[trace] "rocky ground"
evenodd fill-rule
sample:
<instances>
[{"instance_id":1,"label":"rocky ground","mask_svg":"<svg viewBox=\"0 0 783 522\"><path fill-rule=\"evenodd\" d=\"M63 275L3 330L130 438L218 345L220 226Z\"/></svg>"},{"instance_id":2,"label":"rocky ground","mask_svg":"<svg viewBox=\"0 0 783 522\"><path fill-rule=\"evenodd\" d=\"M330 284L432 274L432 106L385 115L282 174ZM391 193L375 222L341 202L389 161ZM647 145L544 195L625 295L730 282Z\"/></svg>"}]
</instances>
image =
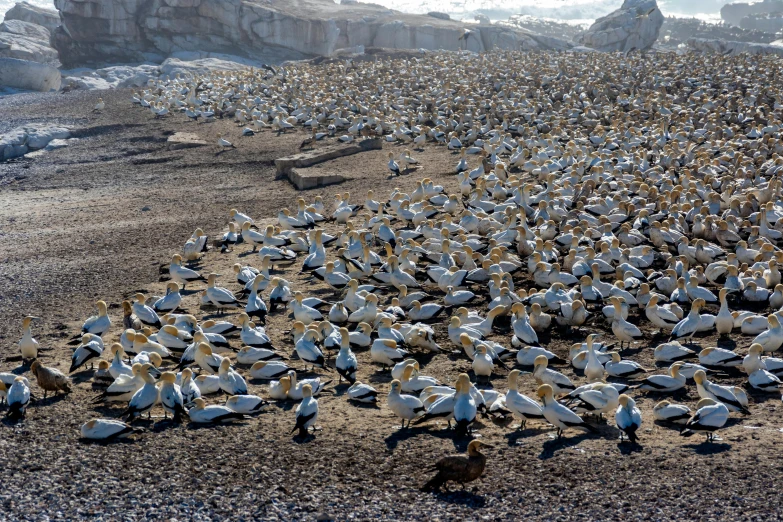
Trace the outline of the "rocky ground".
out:
<instances>
[{"instance_id":1,"label":"rocky ground","mask_svg":"<svg viewBox=\"0 0 783 522\"><path fill-rule=\"evenodd\" d=\"M635 392L645 417L640 447L619 444L612 418L595 437L572 431L559 441L545 424L530 422L522 432L484 420L477 433L491 445L486 476L463 491L431 495L417 490L430 474L426 469L437 457L466 448L467 442L436 424L401 432L382 398L379 407L357 407L346 402L344 385L331 385L320 398L322 430L303 442L290 437L294 404L277 403L258 417L234 426L198 428L154 419L137 423L149 430L136 441L106 445L81 443L77 428L95 416L117 417L120 408L92 408L91 370L76 372L73 394L35 402L23 423L0 423L1 518L11 520L73 519L79 517L101 520L131 519L200 520L426 519L671 520L763 520L776 518L780 504L783 411L778 394L751 394L751 417L733 416L719 443L704 445L702 436L682 440L674 430L653 424L651 410L658 397ZM357 203L371 187L382 198L395 186L408 191L425 175L450 189L455 158L442 146L414 154L424 164L424 171L389 181L384 157L398 146L332 161L326 166L351 178L340 186L297 193L286 180L277 179L272 161L295 150L304 135L239 137L240 129L227 121L198 125L178 116L156 121L147 111L131 108L129 90L105 91L106 110L92 114L95 93L17 95L0 99L0 132L29 123L56 123L80 129L70 147L0 165L0 370L29 374L17 358L21 318L30 313L44 318L33 332L46 350L40 355L45 364L67 369L70 353L66 344L100 297L110 303L115 326L107 339L119 336L119 301L139 290L159 294L168 276L160 269L199 225L212 236L222 232L234 206L265 223L301 195L310 201L319 194L329 203L334 193L350 191ZM449 382L470 366L463 355L419 355L425 373ZM236 290L229 267L237 260L258 265L258 258L241 246L231 253L209 252L203 263L204 270L223 272L222 283ZM165 137L181 129L196 132L211 144L199 149L167 151ZM605 324L594 320L572 338L559 331L543 342L563 357L569 344L592 332L607 332ZM361 378L386 395L389 377L369 363L369 353L359 353ZM269 319L268 329L278 347L289 353L292 347L284 331L291 321L279 312ZM284 274L307 292L329 298L332 293L299 274L298 263ZM629 351L634 359L652 367L652 349L645 344ZM212 144L221 130L239 148L219 153ZM185 307L202 318L213 313L195 306L199 295L190 293ZM692 385L677 399L694 404L697 395ZM437 325L438 341L451 351L443 325ZM523 376L523 393L534 393L534 380ZM493 387L505 391L504 371L492 380ZM266 395L264 383L251 381L251 392ZM735 338L738 347L747 348L750 338ZM492 338L507 343L510 335L501 332ZM700 339L702 346L714 344L715 339ZM567 367L562 371L582 381Z\"/></svg>"}]
</instances>

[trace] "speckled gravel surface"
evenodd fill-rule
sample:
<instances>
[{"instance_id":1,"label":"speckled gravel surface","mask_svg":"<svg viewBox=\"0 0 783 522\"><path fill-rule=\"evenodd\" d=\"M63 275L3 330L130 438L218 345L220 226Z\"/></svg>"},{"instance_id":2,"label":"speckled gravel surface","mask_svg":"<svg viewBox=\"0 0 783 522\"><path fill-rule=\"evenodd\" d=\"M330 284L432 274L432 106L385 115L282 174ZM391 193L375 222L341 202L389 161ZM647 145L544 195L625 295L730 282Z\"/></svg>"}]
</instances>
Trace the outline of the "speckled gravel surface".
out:
<instances>
[{"instance_id":1,"label":"speckled gravel surface","mask_svg":"<svg viewBox=\"0 0 783 522\"><path fill-rule=\"evenodd\" d=\"M781 450L783 418L778 394L752 394L751 417L733 416L719 443L705 445L701 436L682 440L674 430L651 423L651 409L658 397L636 394L645 417L640 448L618 443L612 417L596 436L570 431L563 440L554 440L548 426L531 421L522 433L484 419L477 434L492 445L486 475L463 491L426 495L417 489L429 476L426 467L445 454L464 451L468 443L437 424L396 432L397 421L382 401L379 407L356 407L345 401L345 386L330 386L320 398L322 431L303 441L290 438L294 404L274 404L258 417L233 426L197 428L163 421L161 409L137 424L148 430L135 441L91 445L79 441L78 426L95 416L118 417L121 408L92 407L91 370L76 371L73 394L35 402L23 423L0 423L0 519L183 520L415 520L770 520L778 517L783 480ZM0 371L30 372L19 364L17 345L23 315L39 315L45 319L34 327L44 363L66 370L71 352L64 342L75 334L99 297L108 301L115 324L107 340L119 335L119 301L137 291L162 292L167 276L159 270L198 225L214 236L224 228L234 206L266 223L299 195L285 180L276 180L272 161L295 150L303 135L239 137L240 129L225 121L200 126L176 117L156 122L149 113L130 107L128 90L103 93L108 105L103 114L91 114L95 93L0 97L0 130L32 122L57 122L78 126L80 140L67 148L0 166ZM423 173L388 181L383 150L331 162L327 168L347 173L350 178L344 185L301 193L308 201L321 194L328 203L336 191L351 191L359 202L370 187L383 196L396 186L409 191L424 174L449 187L455 158L441 147L414 154L425 164ZM183 151L166 151L165 136L180 130L194 131L211 143L222 130L239 148L217 156L215 146ZM448 382L470 367L464 357L446 353L420 356L426 373ZM258 263L243 246L226 255L210 251L202 266L227 275L233 262ZM386 395L389 378L370 364L368 352L359 353L360 377ZM267 327L278 347L289 353L292 347L283 332L291 321L281 313L271 316ZM569 344L590 332L606 332L606 325L596 321L570 339L554 335L548 346L563 356ZM301 276L297 265L285 274L307 292L330 298L331 292ZM630 352L635 360L652 366L652 349L643 346ZM197 293L185 298L186 308L202 317L209 313L196 307ZM693 405L697 395L691 385L678 399ZM505 391L506 373L494 376L493 387ZM265 384L251 381L251 392L266 395ZM533 394L533 379L522 377L523 392ZM437 325L438 338L446 345L444 325ZM737 344L746 349L750 338L737 338ZM501 331L493 339L508 342L508 335ZM237 289L229 275L222 283Z\"/></svg>"}]
</instances>

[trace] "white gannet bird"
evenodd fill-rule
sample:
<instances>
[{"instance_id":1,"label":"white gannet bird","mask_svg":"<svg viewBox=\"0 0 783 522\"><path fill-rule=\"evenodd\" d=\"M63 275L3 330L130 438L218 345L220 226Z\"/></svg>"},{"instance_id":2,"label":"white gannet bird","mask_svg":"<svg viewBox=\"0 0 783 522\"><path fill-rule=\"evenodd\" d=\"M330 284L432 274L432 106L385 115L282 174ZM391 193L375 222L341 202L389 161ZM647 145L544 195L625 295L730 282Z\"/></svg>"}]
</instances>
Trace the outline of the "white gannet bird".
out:
<instances>
[{"instance_id":1,"label":"white gannet bird","mask_svg":"<svg viewBox=\"0 0 783 522\"><path fill-rule=\"evenodd\" d=\"M132 366L124 362L122 359L125 355L121 344L117 343L113 343L109 348L109 352L112 357L112 361L108 369L110 374L113 379L117 379L121 375L127 375L132 376Z\"/></svg>"},{"instance_id":2,"label":"white gannet bird","mask_svg":"<svg viewBox=\"0 0 783 522\"><path fill-rule=\"evenodd\" d=\"M745 414L750 414L749 410L739 400L732 387L718 385L708 380L704 371L700 370L695 372L694 376L694 380L696 384L698 393L701 398L708 398L725 404L730 411L741 412Z\"/></svg>"},{"instance_id":3,"label":"white gannet bird","mask_svg":"<svg viewBox=\"0 0 783 522\"><path fill-rule=\"evenodd\" d=\"M394 158L394 155L391 151L388 155L389 160L388 161L387 166L389 170L393 176L399 176L401 173L401 168L397 162Z\"/></svg>"},{"instance_id":4,"label":"white gannet bird","mask_svg":"<svg viewBox=\"0 0 783 522\"><path fill-rule=\"evenodd\" d=\"M270 380L277 379L288 374L291 368L286 363L279 361L259 361L252 363L249 373L252 379Z\"/></svg>"},{"instance_id":5,"label":"white gannet bird","mask_svg":"<svg viewBox=\"0 0 783 522\"><path fill-rule=\"evenodd\" d=\"M8 390L5 398L8 408L6 416L12 419L17 419L24 418L28 406L30 402L30 390L25 377L17 376Z\"/></svg>"},{"instance_id":6,"label":"white gannet bird","mask_svg":"<svg viewBox=\"0 0 783 522\"><path fill-rule=\"evenodd\" d=\"M152 308L157 312L164 313L173 312L180 306L182 298L180 294L180 289L178 283L174 282L167 283L167 290L166 295L159 298L153 303Z\"/></svg>"},{"instance_id":7,"label":"white gannet bird","mask_svg":"<svg viewBox=\"0 0 783 522\"><path fill-rule=\"evenodd\" d=\"M199 397L194 399L188 413L191 422L198 424L215 424L231 422L244 419L245 415L237 412L224 405L211 405L207 406L205 400Z\"/></svg>"},{"instance_id":8,"label":"white gannet bird","mask_svg":"<svg viewBox=\"0 0 783 522\"><path fill-rule=\"evenodd\" d=\"M651 370L646 369L636 362L629 360L622 360L618 352L610 352L612 359L603 364L607 374L613 377L624 378L633 378L641 374L647 373Z\"/></svg>"},{"instance_id":9,"label":"white gannet bird","mask_svg":"<svg viewBox=\"0 0 783 522\"><path fill-rule=\"evenodd\" d=\"M489 384L494 367L494 362L492 357L488 353L487 346L483 344L478 344L476 348L471 366L477 381L483 377Z\"/></svg>"},{"instance_id":10,"label":"white gannet bird","mask_svg":"<svg viewBox=\"0 0 783 522\"><path fill-rule=\"evenodd\" d=\"M685 347L676 341L672 341L658 345L654 350L654 360L657 362L666 362L666 363L679 361L690 358L696 358L697 356L696 352Z\"/></svg>"},{"instance_id":11,"label":"white gannet bird","mask_svg":"<svg viewBox=\"0 0 783 522\"><path fill-rule=\"evenodd\" d=\"M40 318L32 316L28 316L23 319L23 330L22 337L18 344L23 361L36 359L38 357L39 343L32 337L31 326L32 321Z\"/></svg>"},{"instance_id":12,"label":"white gannet bird","mask_svg":"<svg viewBox=\"0 0 783 522\"><path fill-rule=\"evenodd\" d=\"M584 369L584 373L589 383L599 382L603 381L606 371L603 365L599 360L594 349L594 341L597 335L593 334L588 335L586 340L587 348L587 363Z\"/></svg>"},{"instance_id":13,"label":"white gannet bird","mask_svg":"<svg viewBox=\"0 0 783 522\"><path fill-rule=\"evenodd\" d=\"M702 398L698 403L696 413L688 420L680 433L681 436L688 437L696 433L705 433L707 436L707 441L711 442L715 440L714 433L725 425L729 417L729 410L725 404L710 398Z\"/></svg>"},{"instance_id":14,"label":"white gannet bird","mask_svg":"<svg viewBox=\"0 0 783 522\"><path fill-rule=\"evenodd\" d=\"M241 306L236 297L230 290L215 285L216 279L220 274L213 273L208 275L207 282L208 286L205 292L206 301L220 310L227 308L236 308Z\"/></svg>"},{"instance_id":15,"label":"white gannet bird","mask_svg":"<svg viewBox=\"0 0 783 522\"><path fill-rule=\"evenodd\" d=\"M542 355L536 357L534 364L534 368L533 375L538 385L548 385L554 394L561 395L572 391L577 388L566 375L547 368L548 360L546 356Z\"/></svg>"},{"instance_id":16,"label":"white gannet bird","mask_svg":"<svg viewBox=\"0 0 783 522\"><path fill-rule=\"evenodd\" d=\"M520 370L514 369L508 374L508 389L505 398L505 402L506 408L522 421L517 429L521 430L525 428L527 420L532 419L545 419L540 404L518 391L518 378L520 374Z\"/></svg>"},{"instance_id":17,"label":"white gannet bird","mask_svg":"<svg viewBox=\"0 0 783 522\"><path fill-rule=\"evenodd\" d=\"M248 391L247 385L243 377L232 368L229 358L225 358L221 361L218 373L220 386L221 390L228 395L246 395Z\"/></svg>"},{"instance_id":18,"label":"white gannet bird","mask_svg":"<svg viewBox=\"0 0 783 522\"><path fill-rule=\"evenodd\" d=\"M716 347L702 349L698 355L699 363L704 366L710 368L720 368L737 367L741 365L744 358L732 351Z\"/></svg>"},{"instance_id":19,"label":"white gannet bird","mask_svg":"<svg viewBox=\"0 0 783 522\"><path fill-rule=\"evenodd\" d=\"M419 367L418 363L405 366L401 377L402 391L410 393L420 393L425 388L429 386L437 386L441 383L436 379L432 377L419 375Z\"/></svg>"},{"instance_id":20,"label":"white gannet bird","mask_svg":"<svg viewBox=\"0 0 783 522\"><path fill-rule=\"evenodd\" d=\"M183 404L189 404L196 398L201 397L201 392L192 377L192 371L188 368L184 368L179 377L180 393L182 394Z\"/></svg>"},{"instance_id":21,"label":"white gannet bird","mask_svg":"<svg viewBox=\"0 0 783 522\"><path fill-rule=\"evenodd\" d=\"M301 322L306 326L316 321L322 321L323 319L322 313L304 303L304 297L301 292L294 292L293 297L289 304L289 306L293 312L295 320Z\"/></svg>"},{"instance_id":22,"label":"white gannet bird","mask_svg":"<svg viewBox=\"0 0 783 522\"><path fill-rule=\"evenodd\" d=\"M309 429L314 426L318 416L319 409L317 400L313 396L312 388L309 384L305 384L302 388L302 400L296 409L296 423L291 432L299 431L298 436L304 438L307 434Z\"/></svg>"},{"instance_id":23,"label":"white gannet bird","mask_svg":"<svg viewBox=\"0 0 783 522\"><path fill-rule=\"evenodd\" d=\"M154 308L150 306L146 305L146 296L141 293L136 293L135 296L136 301L132 303L132 308L133 312L142 324L152 327L159 328L162 326L161 320Z\"/></svg>"},{"instance_id":24,"label":"white gannet bird","mask_svg":"<svg viewBox=\"0 0 783 522\"><path fill-rule=\"evenodd\" d=\"M124 422L112 419L97 418L86 422L80 428L81 435L84 439L105 441L123 438L143 433L143 429L134 427Z\"/></svg>"},{"instance_id":25,"label":"white gannet bird","mask_svg":"<svg viewBox=\"0 0 783 522\"><path fill-rule=\"evenodd\" d=\"M239 414L252 415L260 412L265 406L269 405L269 402L255 395L240 394L242 395L233 395L228 397L225 403L226 407Z\"/></svg>"},{"instance_id":26,"label":"white gannet bird","mask_svg":"<svg viewBox=\"0 0 783 522\"><path fill-rule=\"evenodd\" d=\"M475 421L477 413L477 406L475 401L470 392L470 380L468 375L463 373L457 378L453 412L453 416L456 424L455 433L460 434L467 434L470 428Z\"/></svg>"},{"instance_id":27,"label":"white gannet bird","mask_svg":"<svg viewBox=\"0 0 783 522\"><path fill-rule=\"evenodd\" d=\"M323 368L325 365L325 358L321 348L317 345L318 335L319 335L317 331L309 328L300 339L295 344L295 352L303 362L308 363L313 367L317 366Z\"/></svg>"},{"instance_id":28,"label":"white gannet bird","mask_svg":"<svg viewBox=\"0 0 783 522\"><path fill-rule=\"evenodd\" d=\"M181 422L182 415L188 412L184 407L184 400L180 387L176 383L176 374L172 372L164 372L161 376L161 382L159 390L160 403L164 410L164 419L168 412L172 414L174 422Z\"/></svg>"},{"instance_id":29,"label":"white gannet bird","mask_svg":"<svg viewBox=\"0 0 783 522\"><path fill-rule=\"evenodd\" d=\"M581 386L572 392L568 394L565 404L570 405L572 410L577 413L583 413L592 415L596 415L601 419L605 413L613 412L619 403L619 393L617 385L608 384L603 382L599 382Z\"/></svg>"},{"instance_id":30,"label":"white gannet bird","mask_svg":"<svg viewBox=\"0 0 783 522\"><path fill-rule=\"evenodd\" d=\"M102 336L111 328L111 320L108 315L108 309L107 304L103 301L99 301L95 303L98 310L98 314L87 319L82 326L82 331L80 335L70 341L69 344L79 344L83 334L93 334L98 336Z\"/></svg>"},{"instance_id":31,"label":"white gannet bird","mask_svg":"<svg viewBox=\"0 0 783 522\"><path fill-rule=\"evenodd\" d=\"M639 328L625 320L622 316L621 310L622 308L622 298L615 297L611 297L610 300L614 307L614 315L612 321L612 331L620 342L620 347L622 350L622 345L626 343L630 344L635 341L641 340L643 336Z\"/></svg>"},{"instance_id":32,"label":"white gannet bird","mask_svg":"<svg viewBox=\"0 0 783 522\"><path fill-rule=\"evenodd\" d=\"M356 383L356 372L358 368L358 364L357 359L350 346L350 335L348 329L343 327L339 329L340 341L340 348L335 360L335 369L339 375L340 382L344 378L351 384Z\"/></svg>"},{"instance_id":33,"label":"white gannet bird","mask_svg":"<svg viewBox=\"0 0 783 522\"><path fill-rule=\"evenodd\" d=\"M232 143L224 138L223 138L221 133L217 133L217 142L218 146L222 149L229 149L236 148Z\"/></svg>"},{"instance_id":34,"label":"white gannet bird","mask_svg":"<svg viewBox=\"0 0 783 522\"><path fill-rule=\"evenodd\" d=\"M141 368L139 374L141 378L144 382L143 386L136 391L131 398L128 407L121 416L130 422L146 413L148 414L159 400L159 390L154 379L150 375L151 364L144 364Z\"/></svg>"},{"instance_id":35,"label":"white gannet bird","mask_svg":"<svg viewBox=\"0 0 783 522\"><path fill-rule=\"evenodd\" d=\"M99 96L97 103L95 104L92 112L100 112L104 110L105 108L105 101L101 98Z\"/></svg>"},{"instance_id":36,"label":"white gannet bird","mask_svg":"<svg viewBox=\"0 0 783 522\"><path fill-rule=\"evenodd\" d=\"M689 314L675 325L671 333L670 339L675 339L688 338L690 341L698 330L699 331L702 325L702 319L699 310L706 304L704 300L699 298L693 302Z\"/></svg>"},{"instance_id":37,"label":"white gannet bird","mask_svg":"<svg viewBox=\"0 0 783 522\"><path fill-rule=\"evenodd\" d=\"M619 396L619 405L616 412L615 417L616 424L621 433L621 439L626 435L631 443L638 443L638 437L636 433L641 426L642 422L642 418L640 410L636 406L635 400L627 395L623 394Z\"/></svg>"},{"instance_id":38,"label":"white gannet bird","mask_svg":"<svg viewBox=\"0 0 783 522\"><path fill-rule=\"evenodd\" d=\"M634 387L638 389L662 393L670 393L683 388L686 383L686 377L680 374L680 369L684 363L679 361L671 365L669 369L669 375L652 375L646 378Z\"/></svg>"},{"instance_id":39,"label":"white gannet bird","mask_svg":"<svg viewBox=\"0 0 783 522\"><path fill-rule=\"evenodd\" d=\"M591 432L596 432L596 429L588 424L575 413L555 400L552 387L547 384L543 384L538 388L537 395L543 402L542 412L546 420L551 424L557 428L557 437L560 438L565 430L569 428L580 428L585 429Z\"/></svg>"},{"instance_id":40,"label":"white gannet bird","mask_svg":"<svg viewBox=\"0 0 783 522\"><path fill-rule=\"evenodd\" d=\"M105 391L93 399L92 403L95 404L102 402L126 402L130 401L134 394L143 386L145 381L141 377L140 371L143 365L137 363L132 365L132 372L131 376L125 375L118 376L114 381Z\"/></svg>"},{"instance_id":41,"label":"white gannet bird","mask_svg":"<svg viewBox=\"0 0 783 522\"><path fill-rule=\"evenodd\" d=\"M70 368L68 373L72 373L80 367L91 361L95 360L101 356L103 352L103 345L99 337L97 340L89 334L84 334L82 337L82 342L75 350L72 355Z\"/></svg>"},{"instance_id":42,"label":"white gannet bird","mask_svg":"<svg viewBox=\"0 0 783 522\"><path fill-rule=\"evenodd\" d=\"M354 401L364 403L376 403L378 399L378 391L371 386L364 384L359 381L355 381L347 390L348 399Z\"/></svg>"},{"instance_id":43,"label":"white gannet bird","mask_svg":"<svg viewBox=\"0 0 783 522\"><path fill-rule=\"evenodd\" d=\"M685 424L690 418L692 413L689 407L681 404L674 404L669 401L665 400L657 403L653 409L653 417L655 421L679 424Z\"/></svg>"},{"instance_id":44,"label":"white gannet bird","mask_svg":"<svg viewBox=\"0 0 783 522\"><path fill-rule=\"evenodd\" d=\"M376 339L371 345L370 350L371 360L376 363L378 363L385 367L390 367L405 359L408 352L397 347L397 343L393 340L389 339Z\"/></svg>"},{"instance_id":45,"label":"white gannet bird","mask_svg":"<svg viewBox=\"0 0 783 522\"><path fill-rule=\"evenodd\" d=\"M183 285L183 291L187 284L191 282L201 281L205 282L208 280L196 271L181 265L182 261L182 256L176 254L172 256L172 260L169 267L169 272L173 282L178 283Z\"/></svg>"},{"instance_id":46,"label":"white gannet bird","mask_svg":"<svg viewBox=\"0 0 783 522\"><path fill-rule=\"evenodd\" d=\"M240 333L240 340L248 347L259 349L264 349L273 348L271 339L267 334L265 328L261 326L255 326L248 315L244 313L239 315L239 321L241 326ZM245 355L246 359L250 354L246 353Z\"/></svg>"},{"instance_id":47,"label":"white gannet bird","mask_svg":"<svg viewBox=\"0 0 783 522\"><path fill-rule=\"evenodd\" d=\"M772 314L767 317L768 325L769 325L767 330L757 335L753 340L751 344L760 344L765 352L773 352L779 350L783 344L783 328L777 315Z\"/></svg>"},{"instance_id":48,"label":"white gannet bird","mask_svg":"<svg viewBox=\"0 0 783 522\"><path fill-rule=\"evenodd\" d=\"M425 408L421 400L411 395L407 395L401 394L402 389L401 382L395 378L391 383L390 391L387 397L387 404L394 414L402 419L401 429L405 428L405 421L408 420L408 426L410 426L410 421L425 414Z\"/></svg>"},{"instance_id":49,"label":"white gannet bird","mask_svg":"<svg viewBox=\"0 0 783 522\"><path fill-rule=\"evenodd\" d=\"M196 346L196 350L194 356L194 362L204 371L211 375L217 375L224 359L221 355L214 354L209 344L202 342Z\"/></svg>"}]
</instances>

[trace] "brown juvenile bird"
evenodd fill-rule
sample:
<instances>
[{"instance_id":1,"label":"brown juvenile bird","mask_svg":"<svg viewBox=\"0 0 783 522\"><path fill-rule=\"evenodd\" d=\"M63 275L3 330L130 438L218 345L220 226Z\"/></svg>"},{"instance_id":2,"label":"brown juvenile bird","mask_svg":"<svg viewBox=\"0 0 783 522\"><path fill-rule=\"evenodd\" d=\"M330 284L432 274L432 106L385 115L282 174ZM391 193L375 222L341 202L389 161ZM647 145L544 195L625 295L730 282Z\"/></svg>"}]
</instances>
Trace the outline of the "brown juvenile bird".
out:
<instances>
[{"instance_id":1,"label":"brown juvenile bird","mask_svg":"<svg viewBox=\"0 0 783 522\"><path fill-rule=\"evenodd\" d=\"M44 399L46 398L48 391L52 391L56 393L61 390L66 393L70 393L70 379L57 369L44 367L38 360L34 360L31 366L31 372L35 375L38 385L44 392Z\"/></svg>"},{"instance_id":2,"label":"brown juvenile bird","mask_svg":"<svg viewBox=\"0 0 783 522\"><path fill-rule=\"evenodd\" d=\"M471 482L481 477L484 471L486 462L486 456L479 451L479 447L494 447L478 440L474 440L469 443L467 451L467 456L463 455L453 455L445 457L438 461L429 471L437 470L437 474L422 487L422 491L429 491L438 490L449 481L456 482L462 484L464 490L464 484Z\"/></svg>"}]
</instances>

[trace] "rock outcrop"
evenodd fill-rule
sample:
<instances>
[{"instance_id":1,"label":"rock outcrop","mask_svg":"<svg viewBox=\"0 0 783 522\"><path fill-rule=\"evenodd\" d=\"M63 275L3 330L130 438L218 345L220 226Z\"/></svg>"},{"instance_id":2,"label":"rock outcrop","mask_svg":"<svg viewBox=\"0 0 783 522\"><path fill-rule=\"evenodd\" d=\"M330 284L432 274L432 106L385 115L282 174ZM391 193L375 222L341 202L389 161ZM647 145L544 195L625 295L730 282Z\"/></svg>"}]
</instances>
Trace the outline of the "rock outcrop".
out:
<instances>
[{"instance_id":1,"label":"rock outcrop","mask_svg":"<svg viewBox=\"0 0 783 522\"><path fill-rule=\"evenodd\" d=\"M49 144L55 140L63 140L70 137L70 130L64 127L58 126L45 126L25 127L17 128L5 134L0 135L0 161L23 156L29 152L46 148Z\"/></svg>"},{"instance_id":2,"label":"rock outcrop","mask_svg":"<svg viewBox=\"0 0 783 522\"><path fill-rule=\"evenodd\" d=\"M783 46L778 45L774 42L769 44L765 44L749 42L744 42L716 39L692 38L687 41L688 47L693 50L706 53L735 54L743 53L754 54L771 54L779 56L783 56Z\"/></svg>"},{"instance_id":3,"label":"rock outcrop","mask_svg":"<svg viewBox=\"0 0 783 522\"><path fill-rule=\"evenodd\" d=\"M5 13L5 21L12 20L18 20L35 24L43 27L52 33L60 23L60 17L56 10L42 8L25 2L20 2Z\"/></svg>"},{"instance_id":4,"label":"rock outcrop","mask_svg":"<svg viewBox=\"0 0 783 522\"><path fill-rule=\"evenodd\" d=\"M578 38L578 42L593 49L605 52L627 52L633 50L643 51L652 47L658 37L664 18L655 0L625 0L620 8L604 17L598 18L586 32Z\"/></svg>"},{"instance_id":5,"label":"rock outcrop","mask_svg":"<svg viewBox=\"0 0 783 522\"><path fill-rule=\"evenodd\" d=\"M775 13L770 13L751 15L741 18L739 26L742 29L760 31L773 34L780 32L783 28L783 12L777 12Z\"/></svg>"},{"instance_id":6,"label":"rock outcrop","mask_svg":"<svg viewBox=\"0 0 783 522\"><path fill-rule=\"evenodd\" d=\"M7 20L0 24L0 57L7 58L14 58L45 63L52 63L58 60L58 52L49 45L50 36L49 32L45 27L35 24L18 20Z\"/></svg>"},{"instance_id":7,"label":"rock outcrop","mask_svg":"<svg viewBox=\"0 0 783 522\"><path fill-rule=\"evenodd\" d=\"M53 90L59 90L61 83L61 74L59 70L49 65L23 60L11 58L0 58L0 85L17 89L47 92Z\"/></svg>"},{"instance_id":8,"label":"rock outcrop","mask_svg":"<svg viewBox=\"0 0 783 522\"><path fill-rule=\"evenodd\" d=\"M722 20L732 25L740 26L742 19L748 16L771 13L783 12L783 0L764 0L759 2L743 3L732 3L724 5L720 11Z\"/></svg>"},{"instance_id":9,"label":"rock outcrop","mask_svg":"<svg viewBox=\"0 0 783 522\"><path fill-rule=\"evenodd\" d=\"M161 61L172 53L184 51L207 51L251 57L271 63L320 56L329 56L340 48L377 47L484 51L492 48L534 50L570 47L566 41L555 38L545 38L523 30L491 25L471 25L471 38L460 40L465 24L429 16L405 14L372 4L336 4L331 0L112 0L54 0L61 15L62 24L53 35L54 44L64 65L69 66L106 62Z\"/></svg>"}]
</instances>

